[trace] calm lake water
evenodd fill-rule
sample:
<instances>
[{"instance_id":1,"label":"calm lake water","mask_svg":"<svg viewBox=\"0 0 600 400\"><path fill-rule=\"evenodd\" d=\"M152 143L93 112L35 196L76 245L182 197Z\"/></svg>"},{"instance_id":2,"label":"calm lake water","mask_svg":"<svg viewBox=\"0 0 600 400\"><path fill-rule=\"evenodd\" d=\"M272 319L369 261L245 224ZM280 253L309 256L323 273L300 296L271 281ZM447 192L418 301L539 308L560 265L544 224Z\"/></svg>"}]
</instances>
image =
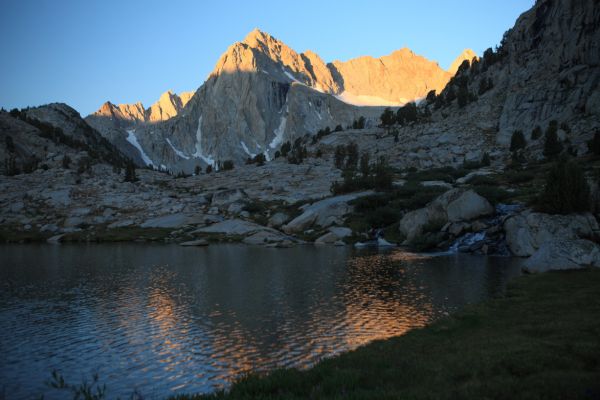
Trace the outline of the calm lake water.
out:
<instances>
[{"instance_id":1,"label":"calm lake water","mask_svg":"<svg viewBox=\"0 0 600 400\"><path fill-rule=\"evenodd\" d=\"M463 255L429 257L413 255L394 250L383 253L359 251L350 248L305 246L287 249L275 249L234 245L217 245L204 248L183 248L175 245L108 244L104 245L0 245L0 398L27 399L44 394L46 399L65 397L44 385L53 370L59 370L71 383L79 383L96 372L107 386L109 398L127 397L136 389L148 399L162 398L175 393L208 392L227 385L235 376L249 371L285 367L306 367L323 358L421 326L466 304L501 294L508 279L519 274L519 260Z\"/></svg>"}]
</instances>

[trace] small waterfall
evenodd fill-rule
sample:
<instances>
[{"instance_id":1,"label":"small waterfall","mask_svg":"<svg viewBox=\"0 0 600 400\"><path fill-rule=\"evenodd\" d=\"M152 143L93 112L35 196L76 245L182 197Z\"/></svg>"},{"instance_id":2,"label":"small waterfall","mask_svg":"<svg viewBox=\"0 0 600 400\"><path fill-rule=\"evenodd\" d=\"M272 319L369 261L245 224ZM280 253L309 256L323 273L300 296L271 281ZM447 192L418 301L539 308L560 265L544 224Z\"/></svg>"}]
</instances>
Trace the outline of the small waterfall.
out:
<instances>
[{"instance_id":1,"label":"small waterfall","mask_svg":"<svg viewBox=\"0 0 600 400\"><path fill-rule=\"evenodd\" d=\"M483 230L482 232L468 233L460 237L450 246L449 251L451 253L471 251L473 246L480 243L483 245L486 238L486 234Z\"/></svg>"},{"instance_id":2,"label":"small waterfall","mask_svg":"<svg viewBox=\"0 0 600 400\"><path fill-rule=\"evenodd\" d=\"M492 234L489 238L485 230L477 232L469 232L456 239L447 252L453 253L462 252L478 252L484 245L488 246L483 253L486 254L490 249L493 255L507 256L511 254L506 244L503 234ZM519 204L497 204L495 215L482 221L489 227L500 226L506 216L512 215L520 211L524 207Z\"/></svg>"},{"instance_id":3,"label":"small waterfall","mask_svg":"<svg viewBox=\"0 0 600 400\"><path fill-rule=\"evenodd\" d=\"M511 215L516 213L523 209L523 205L519 204L504 204L500 203L495 206L497 216Z\"/></svg>"}]
</instances>

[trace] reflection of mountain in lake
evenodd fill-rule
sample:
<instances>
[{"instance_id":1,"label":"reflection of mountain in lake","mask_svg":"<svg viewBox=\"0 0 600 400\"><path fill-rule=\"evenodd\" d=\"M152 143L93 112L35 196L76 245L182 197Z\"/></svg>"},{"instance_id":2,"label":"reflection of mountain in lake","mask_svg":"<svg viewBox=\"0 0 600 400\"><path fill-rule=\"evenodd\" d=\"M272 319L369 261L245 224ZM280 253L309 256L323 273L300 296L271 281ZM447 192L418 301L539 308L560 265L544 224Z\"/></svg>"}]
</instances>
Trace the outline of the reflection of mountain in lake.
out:
<instances>
[{"instance_id":1,"label":"reflection of mountain in lake","mask_svg":"<svg viewBox=\"0 0 600 400\"><path fill-rule=\"evenodd\" d=\"M0 281L7 282L0 293L0 321L5 328L0 335L0 345L7 351L0 365L0 380L16 398L28 398L48 390L43 385L53 368L59 368L65 376L76 379L97 370L107 383L112 396L126 396L136 387L143 388L143 394L161 397L176 392L210 391L244 372L281 366L306 367L319 359L418 327L464 304L492 296L501 291L507 278L518 271L512 260L460 256L442 257L408 257L400 253L378 254L354 252L346 248L308 248L274 249L223 245L200 249L174 246L104 245L100 246L35 246L4 247L2 251L5 267L0 272Z\"/></svg>"}]
</instances>

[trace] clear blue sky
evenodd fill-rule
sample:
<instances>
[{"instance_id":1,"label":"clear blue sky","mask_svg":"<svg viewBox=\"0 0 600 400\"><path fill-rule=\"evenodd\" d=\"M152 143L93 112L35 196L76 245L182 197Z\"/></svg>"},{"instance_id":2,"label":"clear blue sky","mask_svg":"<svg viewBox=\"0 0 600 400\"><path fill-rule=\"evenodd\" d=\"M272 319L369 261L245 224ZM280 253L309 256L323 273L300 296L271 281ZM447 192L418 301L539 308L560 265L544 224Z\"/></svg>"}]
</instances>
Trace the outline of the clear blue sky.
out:
<instances>
[{"instance_id":1,"label":"clear blue sky","mask_svg":"<svg viewBox=\"0 0 600 400\"><path fill-rule=\"evenodd\" d=\"M57 101L68 103L85 116L98 108L106 99L118 104L140 101L147 107L169 88L176 92L194 90L202 83L226 48L256 27L271 34L300 52L311 48L326 61L345 60L363 55L381 56L405 46L447 68L453 59L465 48L471 48L480 54L487 48L498 44L504 31L512 27L517 17L533 5L535 0L433 0L429 1L371 0L305 0L300 2L276 1L214 1L52 0L2 0L0 6L0 106L7 108L33 106Z\"/></svg>"}]
</instances>

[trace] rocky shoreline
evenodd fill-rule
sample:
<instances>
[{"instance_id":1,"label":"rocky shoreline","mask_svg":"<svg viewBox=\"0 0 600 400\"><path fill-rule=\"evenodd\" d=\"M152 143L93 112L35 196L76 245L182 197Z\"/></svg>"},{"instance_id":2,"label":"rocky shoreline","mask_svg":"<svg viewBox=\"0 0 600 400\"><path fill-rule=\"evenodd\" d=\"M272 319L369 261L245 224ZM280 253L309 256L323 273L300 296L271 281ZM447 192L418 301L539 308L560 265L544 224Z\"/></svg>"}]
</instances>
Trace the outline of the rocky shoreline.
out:
<instances>
[{"instance_id":1,"label":"rocky shoreline","mask_svg":"<svg viewBox=\"0 0 600 400\"><path fill-rule=\"evenodd\" d=\"M69 242L147 241L202 246L217 242L239 242L249 245L284 247L309 244L322 245L349 245L368 238L365 231L351 225L357 214L355 204L360 201L368 202L383 195L371 190L331 196L330 182L339 178L339 172L330 165L331 160L311 158L299 165L277 160L260 167L247 165L232 171L178 178L151 170L138 170L138 182L123 182L107 165L97 164L85 173L56 168L3 178L0 182L3 195L0 217L2 241L16 243L33 241L54 243ZM534 272L550 268L574 268L591 265L600 266L600 252L595 241L600 232L596 218L590 213L562 216L536 212L519 202L513 204L493 203L477 192L478 187L468 185L469 179L489 173L489 168L481 168L455 180L453 184L437 181L421 181L416 183L420 188L437 187L436 195L422 207L405 211L387 232L389 240L410 251L447 251L499 256L530 257L524 269ZM410 186L411 173L402 173L395 184L399 188Z\"/></svg>"}]
</instances>

